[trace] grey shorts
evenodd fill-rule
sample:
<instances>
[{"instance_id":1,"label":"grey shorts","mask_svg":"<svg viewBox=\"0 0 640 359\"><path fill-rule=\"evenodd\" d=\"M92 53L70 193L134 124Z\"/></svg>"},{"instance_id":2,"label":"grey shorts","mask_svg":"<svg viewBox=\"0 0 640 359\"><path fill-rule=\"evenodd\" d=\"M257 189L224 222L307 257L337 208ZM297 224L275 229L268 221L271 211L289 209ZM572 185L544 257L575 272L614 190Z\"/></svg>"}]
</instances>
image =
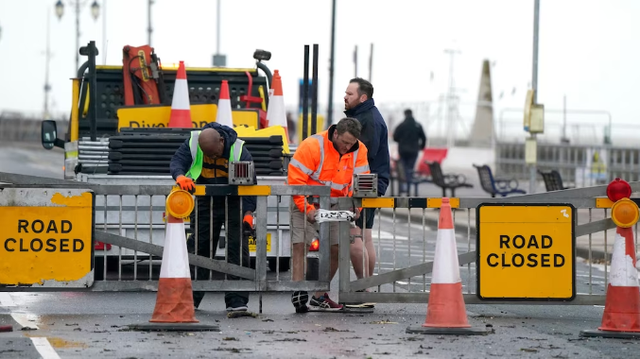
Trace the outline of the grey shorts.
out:
<instances>
[{"instance_id":1,"label":"grey shorts","mask_svg":"<svg viewBox=\"0 0 640 359\"><path fill-rule=\"evenodd\" d=\"M290 208L290 229L291 241L293 244L298 243L305 243L309 246L314 238L318 236L319 225L310 223L306 219L305 214L299 211L298 207L294 203L291 199ZM330 222L330 241L331 245L338 245L339 222Z\"/></svg>"}]
</instances>

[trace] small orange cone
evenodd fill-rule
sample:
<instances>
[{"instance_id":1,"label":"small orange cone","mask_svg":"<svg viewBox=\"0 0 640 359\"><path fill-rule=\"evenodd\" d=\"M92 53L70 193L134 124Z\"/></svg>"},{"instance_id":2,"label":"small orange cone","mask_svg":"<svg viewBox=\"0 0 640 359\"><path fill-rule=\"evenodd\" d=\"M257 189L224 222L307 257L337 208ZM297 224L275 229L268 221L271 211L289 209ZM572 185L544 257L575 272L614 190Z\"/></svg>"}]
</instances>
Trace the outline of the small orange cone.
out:
<instances>
[{"instance_id":1,"label":"small orange cone","mask_svg":"<svg viewBox=\"0 0 640 359\"><path fill-rule=\"evenodd\" d=\"M175 128L192 128L192 125L190 111L190 106L188 86L184 61L180 61L179 66L174 85L170 119L168 127Z\"/></svg>"},{"instance_id":2,"label":"small orange cone","mask_svg":"<svg viewBox=\"0 0 640 359\"><path fill-rule=\"evenodd\" d=\"M605 306L601 326L596 330L587 330L581 331L580 335L590 337L594 336L612 338L640 338L640 290L638 278L638 271L635 266L636 260L633 231L632 227L626 228L617 226L609 276L609 283L607 288Z\"/></svg>"},{"instance_id":3,"label":"small orange cone","mask_svg":"<svg viewBox=\"0 0 640 359\"><path fill-rule=\"evenodd\" d=\"M270 93L272 92L269 99L269 105L267 111L267 119L269 127L276 126L281 126L285 129L286 142L289 138L288 129L286 116L286 112L283 95L282 84L282 80L278 70L274 70L272 80Z\"/></svg>"},{"instance_id":4,"label":"small orange cone","mask_svg":"<svg viewBox=\"0 0 640 359\"><path fill-rule=\"evenodd\" d=\"M217 108L216 121L217 123L233 128L232 111L228 84L228 80L222 80L218 102Z\"/></svg>"},{"instance_id":5,"label":"small orange cone","mask_svg":"<svg viewBox=\"0 0 640 359\"><path fill-rule=\"evenodd\" d=\"M487 334L487 330L477 329L472 329L468 322L464 300L462 294L462 289L455 235L449 198L442 198L437 236L435 255L433 266L431 286L429 295L426 319L422 327L407 329L407 333L442 334Z\"/></svg>"}]
</instances>

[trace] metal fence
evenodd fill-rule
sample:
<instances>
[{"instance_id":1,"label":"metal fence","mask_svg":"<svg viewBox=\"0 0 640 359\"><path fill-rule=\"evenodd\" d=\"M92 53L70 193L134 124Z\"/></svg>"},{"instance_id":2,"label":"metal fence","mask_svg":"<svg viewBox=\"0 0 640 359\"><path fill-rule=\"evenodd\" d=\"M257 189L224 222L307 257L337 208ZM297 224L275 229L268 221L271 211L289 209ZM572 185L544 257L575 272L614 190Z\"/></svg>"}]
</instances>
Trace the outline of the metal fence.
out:
<instances>
[{"instance_id":1,"label":"metal fence","mask_svg":"<svg viewBox=\"0 0 640 359\"><path fill-rule=\"evenodd\" d=\"M563 181L576 187L584 187L607 183L616 178L623 178L629 181L636 181L640 179L640 148L630 147L618 147L598 145L538 144L538 156L537 169L542 170L556 170L561 174ZM529 167L525 162L525 151L523 143L503 143L496 144L496 155L495 166L497 175L509 176L528 181L530 175Z\"/></svg>"},{"instance_id":2,"label":"metal fence","mask_svg":"<svg viewBox=\"0 0 640 359\"><path fill-rule=\"evenodd\" d=\"M362 264L359 260L351 261L350 243L353 236L359 236L349 222L340 222L339 277L338 295L341 302L426 303L429 295L434 256L440 198L388 198L358 199L344 198L338 202L339 209L350 210L355 203L376 212L376 223L372 231L377 260L373 276L359 279L354 278L352 265ZM111 257L117 266L113 272L102 266L102 277L85 291L156 291L166 223L162 219L163 204L172 185L117 185L77 183L71 187L88 189L95 193L97 206L96 223L94 241L113 246L109 257L105 251L95 256L108 263ZM599 204L597 199L606 195L606 185L586 188L504 198L459 198L454 213L457 245L465 302L470 303L486 303L477 297L476 209L479 205L489 203L512 204L543 203L563 203L573 205L577 210L575 235L580 246L575 252L587 260L575 259L581 270L574 279L578 284L576 299L565 304L603 304L607 282L609 249L615 236L610 232L615 226L606 208ZM193 279L193 290L212 291L239 291L254 292L308 290L329 290L329 267L330 253L328 224L322 224L319 231L318 278L293 283L288 272L270 271L267 256L267 233L279 233L280 226L286 226L287 218L281 223L281 210L288 211L283 199L295 195L320 195L320 208L330 209L329 187L270 185L268 195L257 195L255 269L229 263L226 250L218 251L219 259L208 256L189 255L190 264L212 271L210 275ZM70 182L49 180L46 185L33 177L1 174L0 182L34 183L30 185L2 185L2 188L41 188L51 193L68 189ZM0 286L0 291L62 290L58 288L22 286ZM269 216L276 216L275 231L268 226ZM634 192L640 191L640 182L630 182ZM277 259L288 254L275 250ZM525 305L529 301L505 302ZM244 280L231 280L229 276L239 277ZM592 249L596 245L603 249L599 251ZM12 204L20 206L17 198Z\"/></svg>"}]
</instances>

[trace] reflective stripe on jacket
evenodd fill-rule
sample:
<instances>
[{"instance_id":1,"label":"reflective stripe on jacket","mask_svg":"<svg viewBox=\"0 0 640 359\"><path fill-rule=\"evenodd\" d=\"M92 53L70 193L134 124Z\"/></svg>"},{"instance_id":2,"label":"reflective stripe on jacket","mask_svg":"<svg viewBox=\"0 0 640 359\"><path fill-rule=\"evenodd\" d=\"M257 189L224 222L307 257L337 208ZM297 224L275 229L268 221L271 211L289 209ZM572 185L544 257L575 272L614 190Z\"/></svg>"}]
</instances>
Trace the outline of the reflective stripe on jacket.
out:
<instances>
[{"instance_id":1,"label":"reflective stripe on jacket","mask_svg":"<svg viewBox=\"0 0 640 359\"><path fill-rule=\"evenodd\" d=\"M186 175L186 176L192 178L195 182L201 174L203 167L204 155L198 144L198 139L201 131L192 131L189 143L190 146L191 156L193 160L190 168ZM241 157L244 141L238 139L231 145L229 162L238 162Z\"/></svg>"},{"instance_id":2,"label":"reflective stripe on jacket","mask_svg":"<svg viewBox=\"0 0 640 359\"><path fill-rule=\"evenodd\" d=\"M332 126L329 130L313 135L301 142L289 164L287 182L291 185L326 185L331 187L331 197L351 197L353 192L353 174L370 174L367 158L367 149L360 141L347 153L341 156L335 148L330 138L336 126ZM313 205L306 203L303 195L293 196L293 200L300 211L304 213L306 205L308 211L313 209Z\"/></svg>"}]
</instances>

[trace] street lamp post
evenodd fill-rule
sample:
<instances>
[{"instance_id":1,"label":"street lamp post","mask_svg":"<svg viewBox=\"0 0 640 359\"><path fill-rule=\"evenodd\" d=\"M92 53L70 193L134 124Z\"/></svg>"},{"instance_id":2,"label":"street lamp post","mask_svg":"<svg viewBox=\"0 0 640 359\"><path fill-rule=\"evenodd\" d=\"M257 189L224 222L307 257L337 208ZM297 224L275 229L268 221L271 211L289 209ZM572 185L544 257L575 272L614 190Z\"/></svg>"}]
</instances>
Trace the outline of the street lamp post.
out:
<instances>
[{"instance_id":1,"label":"street lamp post","mask_svg":"<svg viewBox=\"0 0 640 359\"><path fill-rule=\"evenodd\" d=\"M81 0L77 0L73 1L69 0L69 4L75 7L76 23L76 39L75 60L76 64L74 74L79 69L79 65L80 31L80 11L81 5ZM59 20L61 19L64 13L64 5L62 0L58 0L55 5L55 12ZM100 11L100 7L96 0L94 0L91 6L91 12L92 16L96 21L99 16Z\"/></svg>"}]
</instances>

